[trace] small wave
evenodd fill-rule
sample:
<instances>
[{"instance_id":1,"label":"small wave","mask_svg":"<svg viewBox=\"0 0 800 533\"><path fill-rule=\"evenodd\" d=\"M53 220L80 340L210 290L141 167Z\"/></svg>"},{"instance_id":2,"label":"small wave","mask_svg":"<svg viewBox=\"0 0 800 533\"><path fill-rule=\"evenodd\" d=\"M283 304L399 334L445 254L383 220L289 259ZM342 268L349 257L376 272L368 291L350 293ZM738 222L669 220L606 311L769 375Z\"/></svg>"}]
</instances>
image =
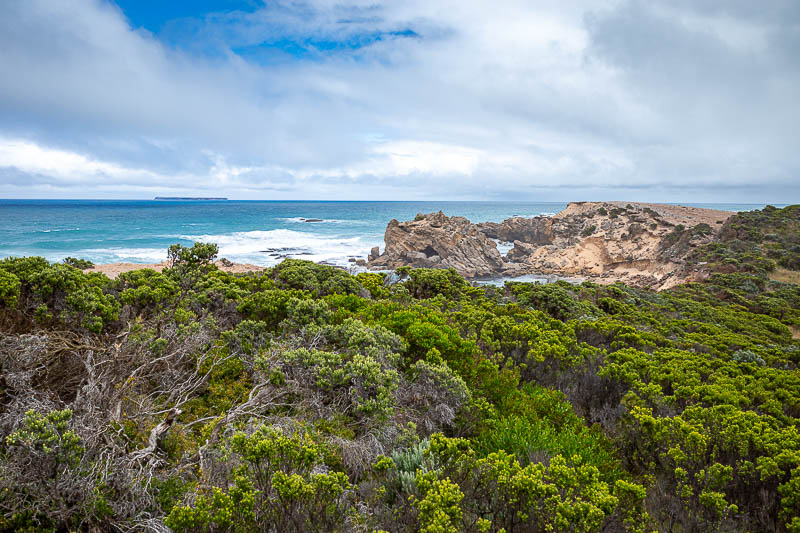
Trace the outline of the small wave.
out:
<instances>
[{"instance_id":1,"label":"small wave","mask_svg":"<svg viewBox=\"0 0 800 533\"><path fill-rule=\"evenodd\" d=\"M58 229L52 229L36 230L36 233L44 233L59 232L74 231L78 231L81 229L79 228L62 228Z\"/></svg>"}]
</instances>

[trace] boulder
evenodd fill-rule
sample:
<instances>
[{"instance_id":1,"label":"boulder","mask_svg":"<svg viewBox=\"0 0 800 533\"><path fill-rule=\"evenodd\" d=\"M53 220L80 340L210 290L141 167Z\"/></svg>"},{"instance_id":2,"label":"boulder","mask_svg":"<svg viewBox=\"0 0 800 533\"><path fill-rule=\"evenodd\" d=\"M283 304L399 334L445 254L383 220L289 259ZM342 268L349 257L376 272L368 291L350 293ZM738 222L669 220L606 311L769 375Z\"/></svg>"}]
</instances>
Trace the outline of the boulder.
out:
<instances>
[{"instance_id":1,"label":"boulder","mask_svg":"<svg viewBox=\"0 0 800 533\"><path fill-rule=\"evenodd\" d=\"M539 246L533 244L529 244L515 239L514 243L514 247L508 251L506 257L509 262L524 262L526 258L533 254L539 247Z\"/></svg>"}]
</instances>

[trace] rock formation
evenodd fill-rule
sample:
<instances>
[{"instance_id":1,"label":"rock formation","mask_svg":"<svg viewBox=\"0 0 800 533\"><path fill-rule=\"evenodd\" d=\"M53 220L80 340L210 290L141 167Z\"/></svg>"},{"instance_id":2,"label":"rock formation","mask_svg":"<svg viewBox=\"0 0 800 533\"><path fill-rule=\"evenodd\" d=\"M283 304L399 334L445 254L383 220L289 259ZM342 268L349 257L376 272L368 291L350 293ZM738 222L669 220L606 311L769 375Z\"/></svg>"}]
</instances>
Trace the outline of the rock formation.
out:
<instances>
[{"instance_id":1,"label":"rock formation","mask_svg":"<svg viewBox=\"0 0 800 533\"><path fill-rule=\"evenodd\" d=\"M370 268L396 268L406 265L417 267L440 268L454 268L467 278L493 276L504 269L504 262L495 242L489 238L467 219L462 217L447 217L442 211L425 215L418 215L414 221L402 222L393 219L389 222L385 234L385 252L375 259L371 252L369 264Z\"/></svg>"},{"instance_id":2,"label":"rock formation","mask_svg":"<svg viewBox=\"0 0 800 533\"><path fill-rule=\"evenodd\" d=\"M541 216L532 218L515 217L507 219L501 223L487 222L477 224L480 229L487 237L501 241L510 242L518 241L531 244L543 245L551 244L551 232L552 218L550 217Z\"/></svg>"},{"instance_id":3,"label":"rock formation","mask_svg":"<svg viewBox=\"0 0 800 533\"><path fill-rule=\"evenodd\" d=\"M374 268L395 268L405 265L416 267L444 268L453 267L467 278L535 274L545 274L589 278L603 282L624 281L629 284L662 289L704 274L684 267L684 259L692 249L713 239L731 212L671 205L615 202L575 202L553 217L511 218L499 223L474 224L462 217L447 217L442 212L418 216L413 222L390 221L385 234L385 253L376 257L377 249L370 254L369 267ZM503 258L492 239L514 243L514 247Z\"/></svg>"}]
</instances>

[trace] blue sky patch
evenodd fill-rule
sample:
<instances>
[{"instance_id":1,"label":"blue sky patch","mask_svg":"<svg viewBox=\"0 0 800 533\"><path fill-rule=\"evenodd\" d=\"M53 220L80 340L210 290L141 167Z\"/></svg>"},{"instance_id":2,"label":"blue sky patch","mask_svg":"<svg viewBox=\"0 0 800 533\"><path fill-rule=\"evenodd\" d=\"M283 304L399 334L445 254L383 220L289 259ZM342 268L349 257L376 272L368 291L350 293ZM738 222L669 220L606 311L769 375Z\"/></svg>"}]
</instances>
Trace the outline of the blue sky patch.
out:
<instances>
[{"instance_id":1,"label":"blue sky patch","mask_svg":"<svg viewBox=\"0 0 800 533\"><path fill-rule=\"evenodd\" d=\"M155 34L159 33L166 23L172 20L184 18L201 18L210 13L223 13L235 11L252 12L265 4L259 0L122 0L112 0L123 12L134 29L143 28Z\"/></svg>"}]
</instances>

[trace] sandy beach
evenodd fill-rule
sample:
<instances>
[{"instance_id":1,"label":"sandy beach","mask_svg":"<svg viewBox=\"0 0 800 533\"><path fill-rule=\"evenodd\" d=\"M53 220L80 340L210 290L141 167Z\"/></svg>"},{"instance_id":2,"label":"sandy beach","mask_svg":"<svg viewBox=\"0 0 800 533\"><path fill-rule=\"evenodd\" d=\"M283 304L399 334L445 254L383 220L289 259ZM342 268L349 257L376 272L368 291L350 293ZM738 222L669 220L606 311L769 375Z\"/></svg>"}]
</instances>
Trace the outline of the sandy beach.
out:
<instances>
[{"instance_id":1,"label":"sandy beach","mask_svg":"<svg viewBox=\"0 0 800 533\"><path fill-rule=\"evenodd\" d=\"M110 278L115 278L122 273L142 269L149 269L159 271L159 272L168 267L166 260L159 263L142 264L144 263L119 263L97 264L93 268L87 269L83 272L99 272L104 274ZM244 263L234 263L218 261L214 263L220 270L233 273L256 272L263 271L267 267Z\"/></svg>"}]
</instances>

